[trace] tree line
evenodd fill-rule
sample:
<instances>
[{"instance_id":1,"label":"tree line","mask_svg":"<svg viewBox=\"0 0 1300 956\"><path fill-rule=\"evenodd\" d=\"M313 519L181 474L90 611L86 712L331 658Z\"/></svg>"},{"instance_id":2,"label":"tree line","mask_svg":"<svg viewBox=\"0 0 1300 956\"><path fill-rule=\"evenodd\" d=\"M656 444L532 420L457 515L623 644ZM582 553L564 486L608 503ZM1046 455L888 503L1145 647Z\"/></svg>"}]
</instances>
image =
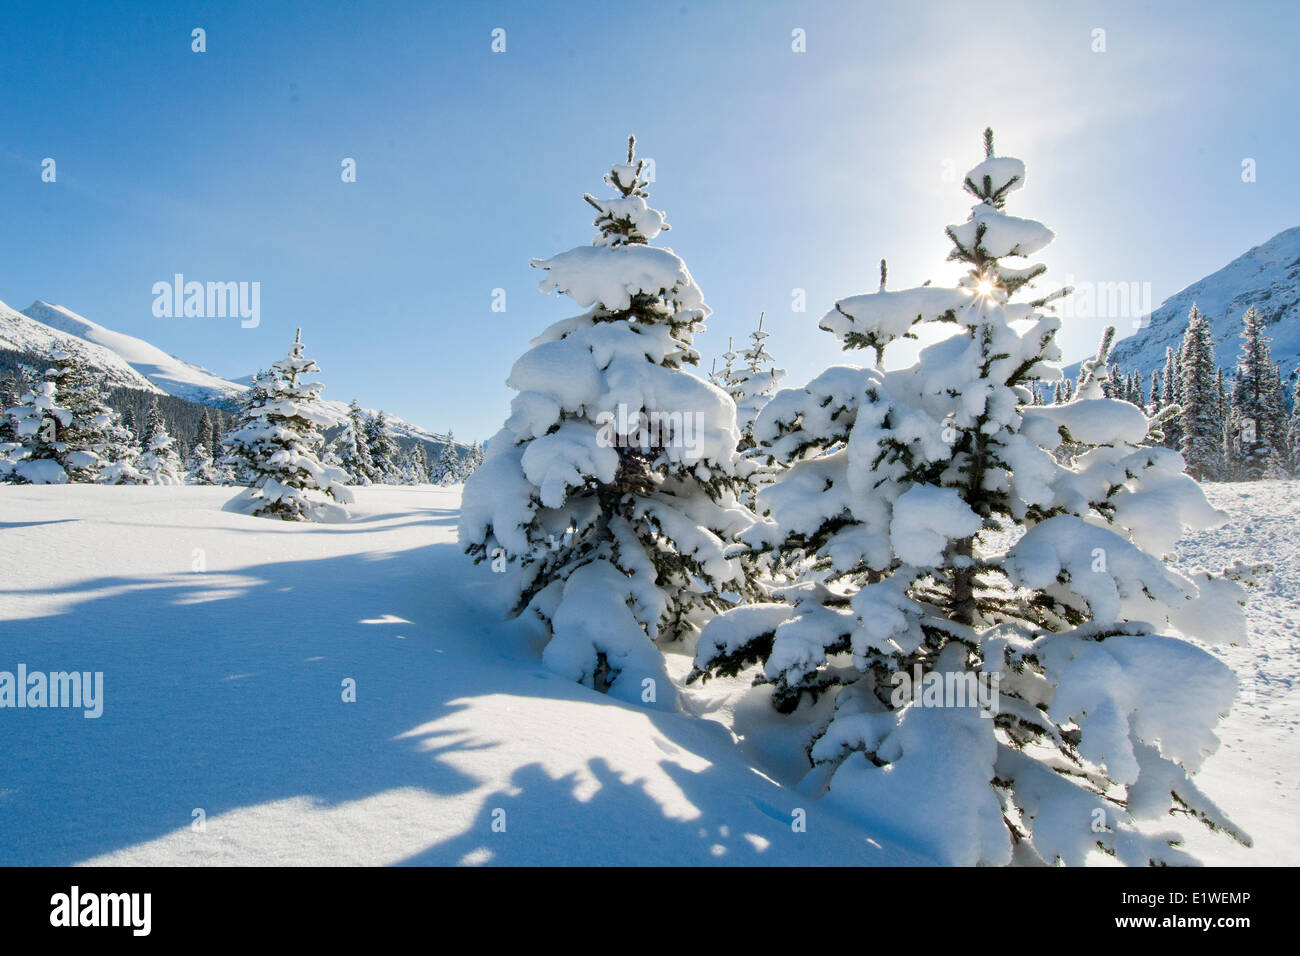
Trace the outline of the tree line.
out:
<instances>
[{"instance_id":1,"label":"tree line","mask_svg":"<svg viewBox=\"0 0 1300 956\"><path fill-rule=\"evenodd\" d=\"M122 387L106 388L100 374L76 355L58 350L37 354L0 349L0 480L11 483L215 484L236 485L249 481L249 470L232 448L230 438L267 373L259 373L251 390L229 409L203 405L172 396ZM463 481L483 452L477 443L466 451L449 440L439 444L393 434L384 411L368 414L353 399L347 423L321 430L319 452L324 461L344 467L352 484L450 484Z\"/></svg>"},{"instance_id":2,"label":"tree line","mask_svg":"<svg viewBox=\"0 0 1300 956\"><path fill-rule=\"evenodd\" d=\"M1113 369L1106 394L1130 402L1164 421L1162 445L1182 453L1189 473L1201 481L1248 481L1300 475L1300 402L1296 401L1300 380L1294 384L1289 402L1279 364L1272 359L1263 319L1253 305L1243 314L1240 349L1234 366L1227 371L1216 363L1211 326L1194 303L1179 347L1167 347L1164 367L1153 370L1147 383L1138 372ZM1077 385L1069 379L1057 383L1051 393L1053 405L1073 401ZM1042 402L1047 391L1036 387L1034 395L1036 405Z\"/></svg>"}]
</instances>

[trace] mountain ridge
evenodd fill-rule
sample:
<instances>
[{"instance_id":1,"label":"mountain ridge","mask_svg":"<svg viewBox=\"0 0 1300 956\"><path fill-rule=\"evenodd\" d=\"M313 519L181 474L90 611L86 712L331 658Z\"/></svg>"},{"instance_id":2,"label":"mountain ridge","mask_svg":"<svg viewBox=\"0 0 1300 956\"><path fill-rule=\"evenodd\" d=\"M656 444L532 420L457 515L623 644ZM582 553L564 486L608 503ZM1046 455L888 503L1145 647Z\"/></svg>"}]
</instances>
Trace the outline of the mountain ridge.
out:
<instances>
[{"instance_id":1,"label":"mountain ridge","mask_svg":"<svg viewBox=\"0 0 1300 956\"><path fill-rule=\"evenodd\" d=\"M231 409L248 387L251 375L232 382L203 367L167 353L141 338L119 333L65 307L39 299L25 309L18 312L0 300L0 348L37 354L57 348L75 352L105 375L105 384L172 396L200 404ZM444 443L449 438L385 412L395 436ZM337 427L348 419L349 403L322 398L321 402ZM469 444L452 438L452 443L465 449Z\"/></svg>"},{"instance_id":2,"label":"mountain ridge","mask_svg":"<svg viewBox=\"0 0 1300 956\"><path fill-rule=\"evenodd\" d=\"M1215 360L1229 376L1236 365L1243 315L1252 304L1264 321L1271 344L1272 359L1280 364L1284 382L1300 368L1300 225L1282 231L1236 257L1226 265L1178 291L1141 320L1139 330L1118 342L1112 350L1111 363L1125 372L1139 371L1147 387L1152 369L1164 367L1166 347L1180 346L1193 302L1209 322L1215 349ZM1066 366L1067 374L1077 375L1080 362Z\"/></svg>"}]
</instances>

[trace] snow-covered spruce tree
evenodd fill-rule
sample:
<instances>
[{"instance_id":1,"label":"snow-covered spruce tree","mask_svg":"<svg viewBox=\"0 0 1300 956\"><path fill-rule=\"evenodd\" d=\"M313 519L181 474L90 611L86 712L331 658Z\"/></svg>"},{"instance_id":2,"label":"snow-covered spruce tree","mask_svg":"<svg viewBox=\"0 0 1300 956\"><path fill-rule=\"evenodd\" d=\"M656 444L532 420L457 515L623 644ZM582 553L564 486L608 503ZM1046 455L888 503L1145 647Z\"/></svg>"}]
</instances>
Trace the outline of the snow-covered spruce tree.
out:
<instances>
[{"instance_id":1,"label":"snow-covered spruce tree","mask_svg":"<svg viewBox=\"0 0 1300 956\"><path fill-rule=\"evenodd\" d=\"M205 409L199 424L196 445L202 445L209 451L209 457L213 455L213 450L217 448L217 442L216 427L213 421L209 410Z\"/></svg>"},{"instance_id":2,"label":"snow-covered spruce tree","mask_svg":"<svg viewBox=\"0 0 1300 956\"><path fill-rule=\"evenodd\" d=\"M1292 406L1287 429L1287 438L1289 473L1292 477L1300 477L1300 377L1297 377L1292 389Z\"/></svg>"},{"instance_id":3,"label":"snow-covered spruce tree","mask_svg":"<svg viewBox=\"0 0 1300 956\"><path fill-rule=\"evenodd\" d=\"M146 484L147 478L139 469L141 453L140 442L133 430L124 419L112 422L107 429L109 442L101 453L102 462L97 471L96 479L99 483L114 485Z\"/></svg>"},{"instance_id":4,"label":"snow-covered spruce tree","mask_svg":"<svg viewBox=\"0 0 1300 956\"><path fill-rule=\"evenodd\" d=\"M400 449L393 437L386 414L382 409L366 420L364 433L369 457L371 461L371 481L380 484L400 484Z\"/></svg>"},{"instance_id":5,"label":"snow-covered spruce tree","mask_svg":"<svg viewBox=\"0 0 1300 956\"><path fill-rule=\"evenodd\" d=\"M1219 397L1212 334L1208 323L1193 303L1180 352L1181 392L1178 400L1182 411L1178 429L1181 433L1181 450L1189 474L1199 480L1218 480L1222 473L1223 423L1219 416Z\"/></svg>"},{"instance_id":6,"label":"snow-covered spruce tree","mask_svg":"<svg viewBox=\"0 0 1300 956\"><path fill-rule=\"evenodd\" d=\"M885 291L840 300L820 323L850 347L870 349L878 364L889 345L926 323L953 334L923 349L914 365L899 369L832 367L803 388L780 391L758 417L754 437L794 464L759 497L774 521L745 535L754 545L776 545L803 579L777 593L785 601L738 608L712 620L698 640L695 678L759 668L755 691L805 726L812 743L804 789L909 839L942 863L1081 862L1096 849L1132 864L1181 860L1172 834L1150 834L1136 822L1180 810L1243 837L1188 778L1215 747L1214 725L1233 700L1237 683L1230 669L1181 635L1220 641L1245 639L1241 588L1225 578L1180 576L1161 561L1185 527L1220 522L1175 451L1147 445L1150 422L1133 404L1104 397L1106 341L1071 402L1030 407L1028 385L1059 377L1058 317L1043 310L1054 295L1014 304L1011 300L1045 268L1025 260L1054 238L1043 224L1005 214L1005 200L1026 181L1022 162L995 154L987 131L985 159L966 176L964 187L978 199L968 221L948 228L954 259L970 267L957 287ZM1053 455L1066 442L1080 451L1062 461Z\"/></svg>"},{"instance_id":7,"label":"snow-covered spruce tree","mask_svg":"<svg viewBox=\"0 0 1300 956\"><path fill-rule=\"evenodd\" d=\"M91 482L99 480L99 472L104 466L121 457L129 457L129 453L123 446L124 433L119 424L117 414L106 404L98 374L76 355L65 351L56 351L50 355L50 368L46 376L57 383L58 403L72 415L70 421L59 432L59 442L62 447L60 460L71 482Z\"/></svg>"},{"instance_id":8,"label":"snow-covered spruce tree","mask_svg":"<svg viewBox=\"0 0 1300 956\"><path fill-rule=\"evenodd\" d=\"M438 459L433 468L433 483L445 486L455 484L463 480L461 464L453 439L452 431L450 429L447 434Z\"/></svg>"},{"instance_id":9,"label":"snow-covered spruce tree","mask_svg":"<svg viewBox=\"0 0 1300 956\"><path fill-rule=\"evenodd\" d=\"M212 456L205 443L199 441L192 450L187 462L185 480L187 484L206 485L213 485L220 484L220 474L215 465Z\"/></svg>"},{"instance_id":10,"label":"snow-covered spruce tree","mask_svg":"<svg viewBox=\"0 0 1300 956\"><path fill-rule=\"evenodd\" d=\"M30 437L34 443L43 447L36 452L36 461L52 453L70 482L92 482L116 478L119 469L112 467L117 462L130 463L134 456L129 434L121 424L116 412L107 405L98 374L77 355L58 349L49 355L44 380L56 385L57 405L68 413L68 421L56 426L57 439L42 443L39 433Z\"/></svg>"},{"instance_id":11,"label":"snow-covered spruce tree","mask_svg":"<svg viewBox=\"0 0 1300 956\"><path fill-rule=\"evenodd\" d=\"M221 451L214 464L222 477L222 484L251 486L258 476L243 444L232 440L233 436L255 422L254 410L263 407L268 400L274 385L274 376L270 371L260 370L254 374L247 390L240 396L239 405L226 432L219 442Z\"/></svg>"},{"instance_id":12,"label":"snow-covered spruce tree","mask_svg":"<svg viewBox=\"0 0 1300 956\"><path fill-rule=\"evenodd\" d=\"M515 615L531 609L548 625L550 637L542 659L551 670L626 700L673 708L678 698L655 643L691 639L710 617L750 589L729 542L754 519L735 499L737 429L733 404L724 392L683 369L700 359L691 342L710 311L684 262L669 249L649 245L667 227L662 213L646 205L646 181L631 138L626 163L615 164L605 177L613 198L584 197L596 210L594 242L532 263L546 272L540 288L564 293L587 311L551 325L515 364L507 383L517 391L506 426L489 442L484 462L466 481L459 530L466 552L507 572Z\"/></svg>"},{"instance_id":13,"label":"snow-covered spruce tree","mask_svg":"<svg viewBox=\"0 0 1300 956\"><path fill-rule=\"evenodd\" d=\"M738 356L734 349L734 340L729 338L727 351L722 354L721 358L723 362L722 368L718 369L718 359L714 358L708 378L710 382L730 394L730 390L735 374L735 361Z\"/></svg>"},{"instance_id":14,"label":"snow-covered spruce tree","mask_svg":"<svg viewBox=\"0 0 1300 956\"><path fill-rule=\"evenodd\" d=\"M764 344L769 335L763 328L763 316L760 315L758 326L750 335L751 343L742 354L744 365L740 370L732 373L728 391L736 405L738 426L741 436L738 447L743 459L738 474L745 480L740 499L750 509L756 509L758 492L773 481L782 463L775 461L763 450L757 448L753 436L754 423L759 413L767 405L786 371L776 367Z\"/></svg>"},{"instance_id":15,"label":"snow-covered spruce tree","mask_svg":"<svg viewBox=\"0 0 1300 956\"><path fill-rule=\"evenodd\" d=\"M322 464L345 471L335 443L331 442L325 442L322 438L322 451L320 457ZM353 484L350 474L348 484Z\"/></svg>"},{"instance_id":16,"label":"snow-covered spruce tree","mask_svg":"<svg viewBox=\"0 0 1300 956\"><path fill-rule=\"evenodd\" d=\"M1162 411L1172 408L1178 405L1182 390L1181 380L1179 372L1179 352L1171 347L1167 347L1165 364L1162 377L1162 386L1160 402ZM1181 423L1178 416L1169 418L1164 433L1164 446L1176 450L1181 448L1182 438Z\"/></svg>"},{"instance_id":17,"label":"snow-covered spruce tree","mask_svg":"<svg viewBox=\"0 0 1300 956\"><path fill-rule=\"evenodd\" d=\"M754 446L752 434L754 421L760 411L769 401L785 374L785 370L775 367L775 361L765 346L765 341L771 334L763 330L763 318L761 314L757 327L750 335L750 344L741 354L745 366L733 374L732 388L728 390L737 406L737 423L742 435L739 447L742 452Z\"/></svg>"},{"instance_id":18,"label":"snow-covered spruce tree","mask_svg":"<svg viewBox=\"0 0 1300 956\"><path fill-rule=\"evenodd\" d=\"M353 423L349 420L331 444L332 455L349 475L350 484L359 486L371 484L370 474L373 470L365 441L354 428Z\"/></svg>"},{"instance_id":19,"label":"snow-covered spruce tree","mask_svg":"<svg viewBox=\"0 0 1300 956\"><path fill-rule=\"evenodd\" d=\"M286 358L275 363L257 392L250 390L239 419L244 423L226 439L240 460L248 462L254 476L252 486L226 507L254 515L299 521L312 520L335 520L347 517L346 506L354 500L346 485L349 477L343 469L323 465L318 458L323 445L319 429L332 421L322 408L319 396L323 384L303 381L303 377L320 371L314 360L304 357L300 328Z\"/></svg>"},{"instance_id":20,"label":"snow-covered spruce tree","mask_svg":"<svg viewBox=\"0 0 1300 956\"><path fill-rule=\"evenodd\" d=\"M1270 362L1268 390L1270 396L1268 433L1270 437L1271 455L1279 470L1277 477L1287 477L1290 473L1290 463L1289 422L1290 410L1287 403L1286 390L1283 382L1281 366L1276 362Z\"/></svg>"},{"instance_id":21,"label":"snow-covered spruce tree","mask_svg":"<svg viewBox=\"0 0 1300 956\"><path fill-rule=\"evenodd\" d=\"M469 456L469 460L467 465L466 478L482 464L485 457L485 453L482 444L476 440L471 446Z\"/></svg>"},{"instance_id":22,"label":"snow-covered spruce tree","mask_svg":"<svg viewBox=\"0 0 1300 956\"><path fill-rule=\"evenodd\" d=\"M144 451L139 460L138 468L146 484L163 485L176 485L183 484L181 461L173 438L169 433L156 400L153 400L149 410L145 433Z\"/></svg>"},{"instance_id":23,"label":"snow-covered spruce tree","mask_svg":"<svg viewBox=\"0 0 1300 956\"><path fill-rule=\"evenodd\" d=\"M429 465L424 443L417 441L408 456L409 472L409 484L424 484L429 482Z\"/></svg>"},{"instance_id":24,"label":"snow-covered spruce tree","mask_svg":"<svg viewBox=\"0 0 1300 956\"><path fill-rule=\"evenodd\" d=\"M368 485L373 483L375 472L374 464L371 458L367 441L366 418L355 396L349 407L348 419L343 430L335 440L335 452L338 456L342 466L351 477L351 485Z\"/></svg>"},{"instance_id":25,"label":"snow-covered spruce tree","mask_svg":"<svg viewBox=\"0 0 1300 956\"><path fill-rule=\"evenodd\" d=\"M1265 476L1271 460L1286 452L1286 434L1285 406L1278 369L1271 359L1270 340L1264 333L1265 325L1255 308L1251 305L1243 317L1242 342L1232 394L1233 443L1236 451L1235 472L1239 480L1256 480Z\"/></svg>"},{"instance_id":26,"label":"snow-covered spruce tree","mask_svg":"<svg viewBox=\"0 0 1300 956\"><path fill-rule=\"evenodd\" d=\"M70 425L73 415L59 403L56 377L50 368L42 380L35 383L30 390L20 397L18 405L5 410L12 439L0 464L0 481L21 484L65 484L70 479L62 461L68 449L60 440L60 430Z\"/></svg>"},{"instance_id":27,"label":"snow-covered spruce tree","mask_svg":"<svg viewBox=\"0 0 1300 956\"><path fill-rule=\"evenodd\" d=\"M0 443L11 443L15 441L12 429L12 423L5 413L8 409L18 407L22 396L31 390L22 368L10 368L0 379Z\"/></svg>"}]
</instances>

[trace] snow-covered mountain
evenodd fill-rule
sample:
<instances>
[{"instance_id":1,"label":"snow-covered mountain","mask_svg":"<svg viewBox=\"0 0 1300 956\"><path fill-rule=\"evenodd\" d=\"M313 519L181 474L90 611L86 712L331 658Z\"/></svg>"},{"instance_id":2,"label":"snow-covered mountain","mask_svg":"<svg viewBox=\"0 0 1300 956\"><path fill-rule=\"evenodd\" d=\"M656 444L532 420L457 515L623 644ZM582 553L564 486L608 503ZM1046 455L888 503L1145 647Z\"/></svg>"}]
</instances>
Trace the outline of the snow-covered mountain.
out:
<instances>
[{"instance_id":1,"label":"snow-covered mountain","mask_svg":"<svg viewBox=\"0 0 1300 956\"><path fill-rule=\"evenodd\" d=\"M1118 343L1113 352L1112 362L1126 371L1141 370L1145 381L1155 367L1163 367L1166 348L1180 345L1193 301L1209 322L1213 333L1216 361L1230 372L1239 351L1243 315L1252 304L1267 323L1273 360L1281 363L1284 379L1300 364L1300 226L1285 230L1240 256L1221 269L1182 290L1162 303L1136 333Z\"/></svg>"},{"instance_id":2,"label":"snow-covered mountain","mask_svg":"<svg viewBox=\"0 0 1300 956\"><path fill-rule=\"evenodd\" d=\"M20 352L39 353L62 350L79 355L90 365L99 369L109 387L122 387L163 394L161 389L110 348L32 319L0 301L0 347Z\"/></svg>"},{"instance_id":3,"label":"snow-covered mountain","mask_svg":"<svg viewBox=\"0 0 1300 956\"><path fill-rule=\"evenodd\" d=\"M167 394L202 404L222 403L238 396L244 389L199 366L184 361L168 354L144 340L110 330L64 307L38 300L23 311L24 315L47 326L109 349Z\"/></svg>"},{"instance_id":4,"label":"snow-covered mountain","mask_svg":"<svg viewBox=\"0 0 1300 956\"><path fill-rule=\"evenodd\" d=\"M39 353L58 348L77 353L105 375L105 384L170 395L200 404L228 407L248 388L251 376L232 381L221 377L200 366L168 354L145 340L114 331L64 307L39 300L19 313L0 301L0 348ZM445 437L388 414L388 421L396 436L442 443ZM347 419L348 406L345 402L326 400L322 403L337 425ZM278 356L266 357L267 364Z\"/></svg>"}]
</instances>

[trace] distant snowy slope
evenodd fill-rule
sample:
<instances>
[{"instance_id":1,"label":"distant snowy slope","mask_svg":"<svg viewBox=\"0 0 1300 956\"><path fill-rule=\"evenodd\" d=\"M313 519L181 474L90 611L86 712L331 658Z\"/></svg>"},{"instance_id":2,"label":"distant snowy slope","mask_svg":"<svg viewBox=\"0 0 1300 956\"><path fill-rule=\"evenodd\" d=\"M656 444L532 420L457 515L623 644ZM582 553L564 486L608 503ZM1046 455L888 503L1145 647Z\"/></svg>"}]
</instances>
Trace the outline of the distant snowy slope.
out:
<instances>
[{"instance_id":1,"label":"distant snowy slope","mask_svg":"<svg viewBox=\"0 0 1300 956\"><path fill-rule=\"evenodd\" d=\"M170 355L147 341L114 331L64 307L38 300L20 313L0 302L0 348L10 348L18 351L41 352L57 347L79 352L89 363L103 371L107 384L163 393L201 404L228 407L246 391L252 379L251 375L234 380L225 379L198 365ZM445 436L409 423L389 413L388 420L392 431L399 437L440 443L446 441ZM348 402L325 400L323 404L334 425L341 425L348 417ZM458 447L467 448L466 443L457 441Z\"/></svg>"},{"instance_id":2,"label":"distant snowy slope","mask_svg":"<svg viewBox=\"0 0 1300 956\"><path fill-rule=\"evenodd\" d=\"M1121 341L1114 349L1112 362L1126 371L1140 370L1146 380L1154 368L1164 366L1166 348L1179 346L1193 301L1209 321L1213 334L1216 361L1230 371L1236 361L1244 312L1253 305L1267 323L1273 359L1281 364L1284 378L1300 365L1300 226L1284 231L1244 253L1223 268L1185 288L1162 303L1134 335Z\"/></svg>"},{"instance_id":3,"label":"distant snowy slope","mask_svg":"<svg viewBox=\"0 0 1300 956\"><path fill-rule=\"evenodd\" d=\"M200 403L225 402L237 396L246 389L224 379L203 368L170 355L144 340L110 330L66 308L39 300L22 312L27 316L54 329L68 333L111 350L168 394Z\"/></svg>"},{"instance_id":4,"label":"distant snowy slope","mask_svg":"<svg viewBox=\"0 0 1300 956\"><path fill-rule=\"evenodd\" d=\"M110 348L61 329L33 319L0 302L0 347L20 352L43 353L59 349L80 355L86 362L103 373L106 384L112 387L123 387L158 393L163 391Z\"/></svg>"}]
</instances>

